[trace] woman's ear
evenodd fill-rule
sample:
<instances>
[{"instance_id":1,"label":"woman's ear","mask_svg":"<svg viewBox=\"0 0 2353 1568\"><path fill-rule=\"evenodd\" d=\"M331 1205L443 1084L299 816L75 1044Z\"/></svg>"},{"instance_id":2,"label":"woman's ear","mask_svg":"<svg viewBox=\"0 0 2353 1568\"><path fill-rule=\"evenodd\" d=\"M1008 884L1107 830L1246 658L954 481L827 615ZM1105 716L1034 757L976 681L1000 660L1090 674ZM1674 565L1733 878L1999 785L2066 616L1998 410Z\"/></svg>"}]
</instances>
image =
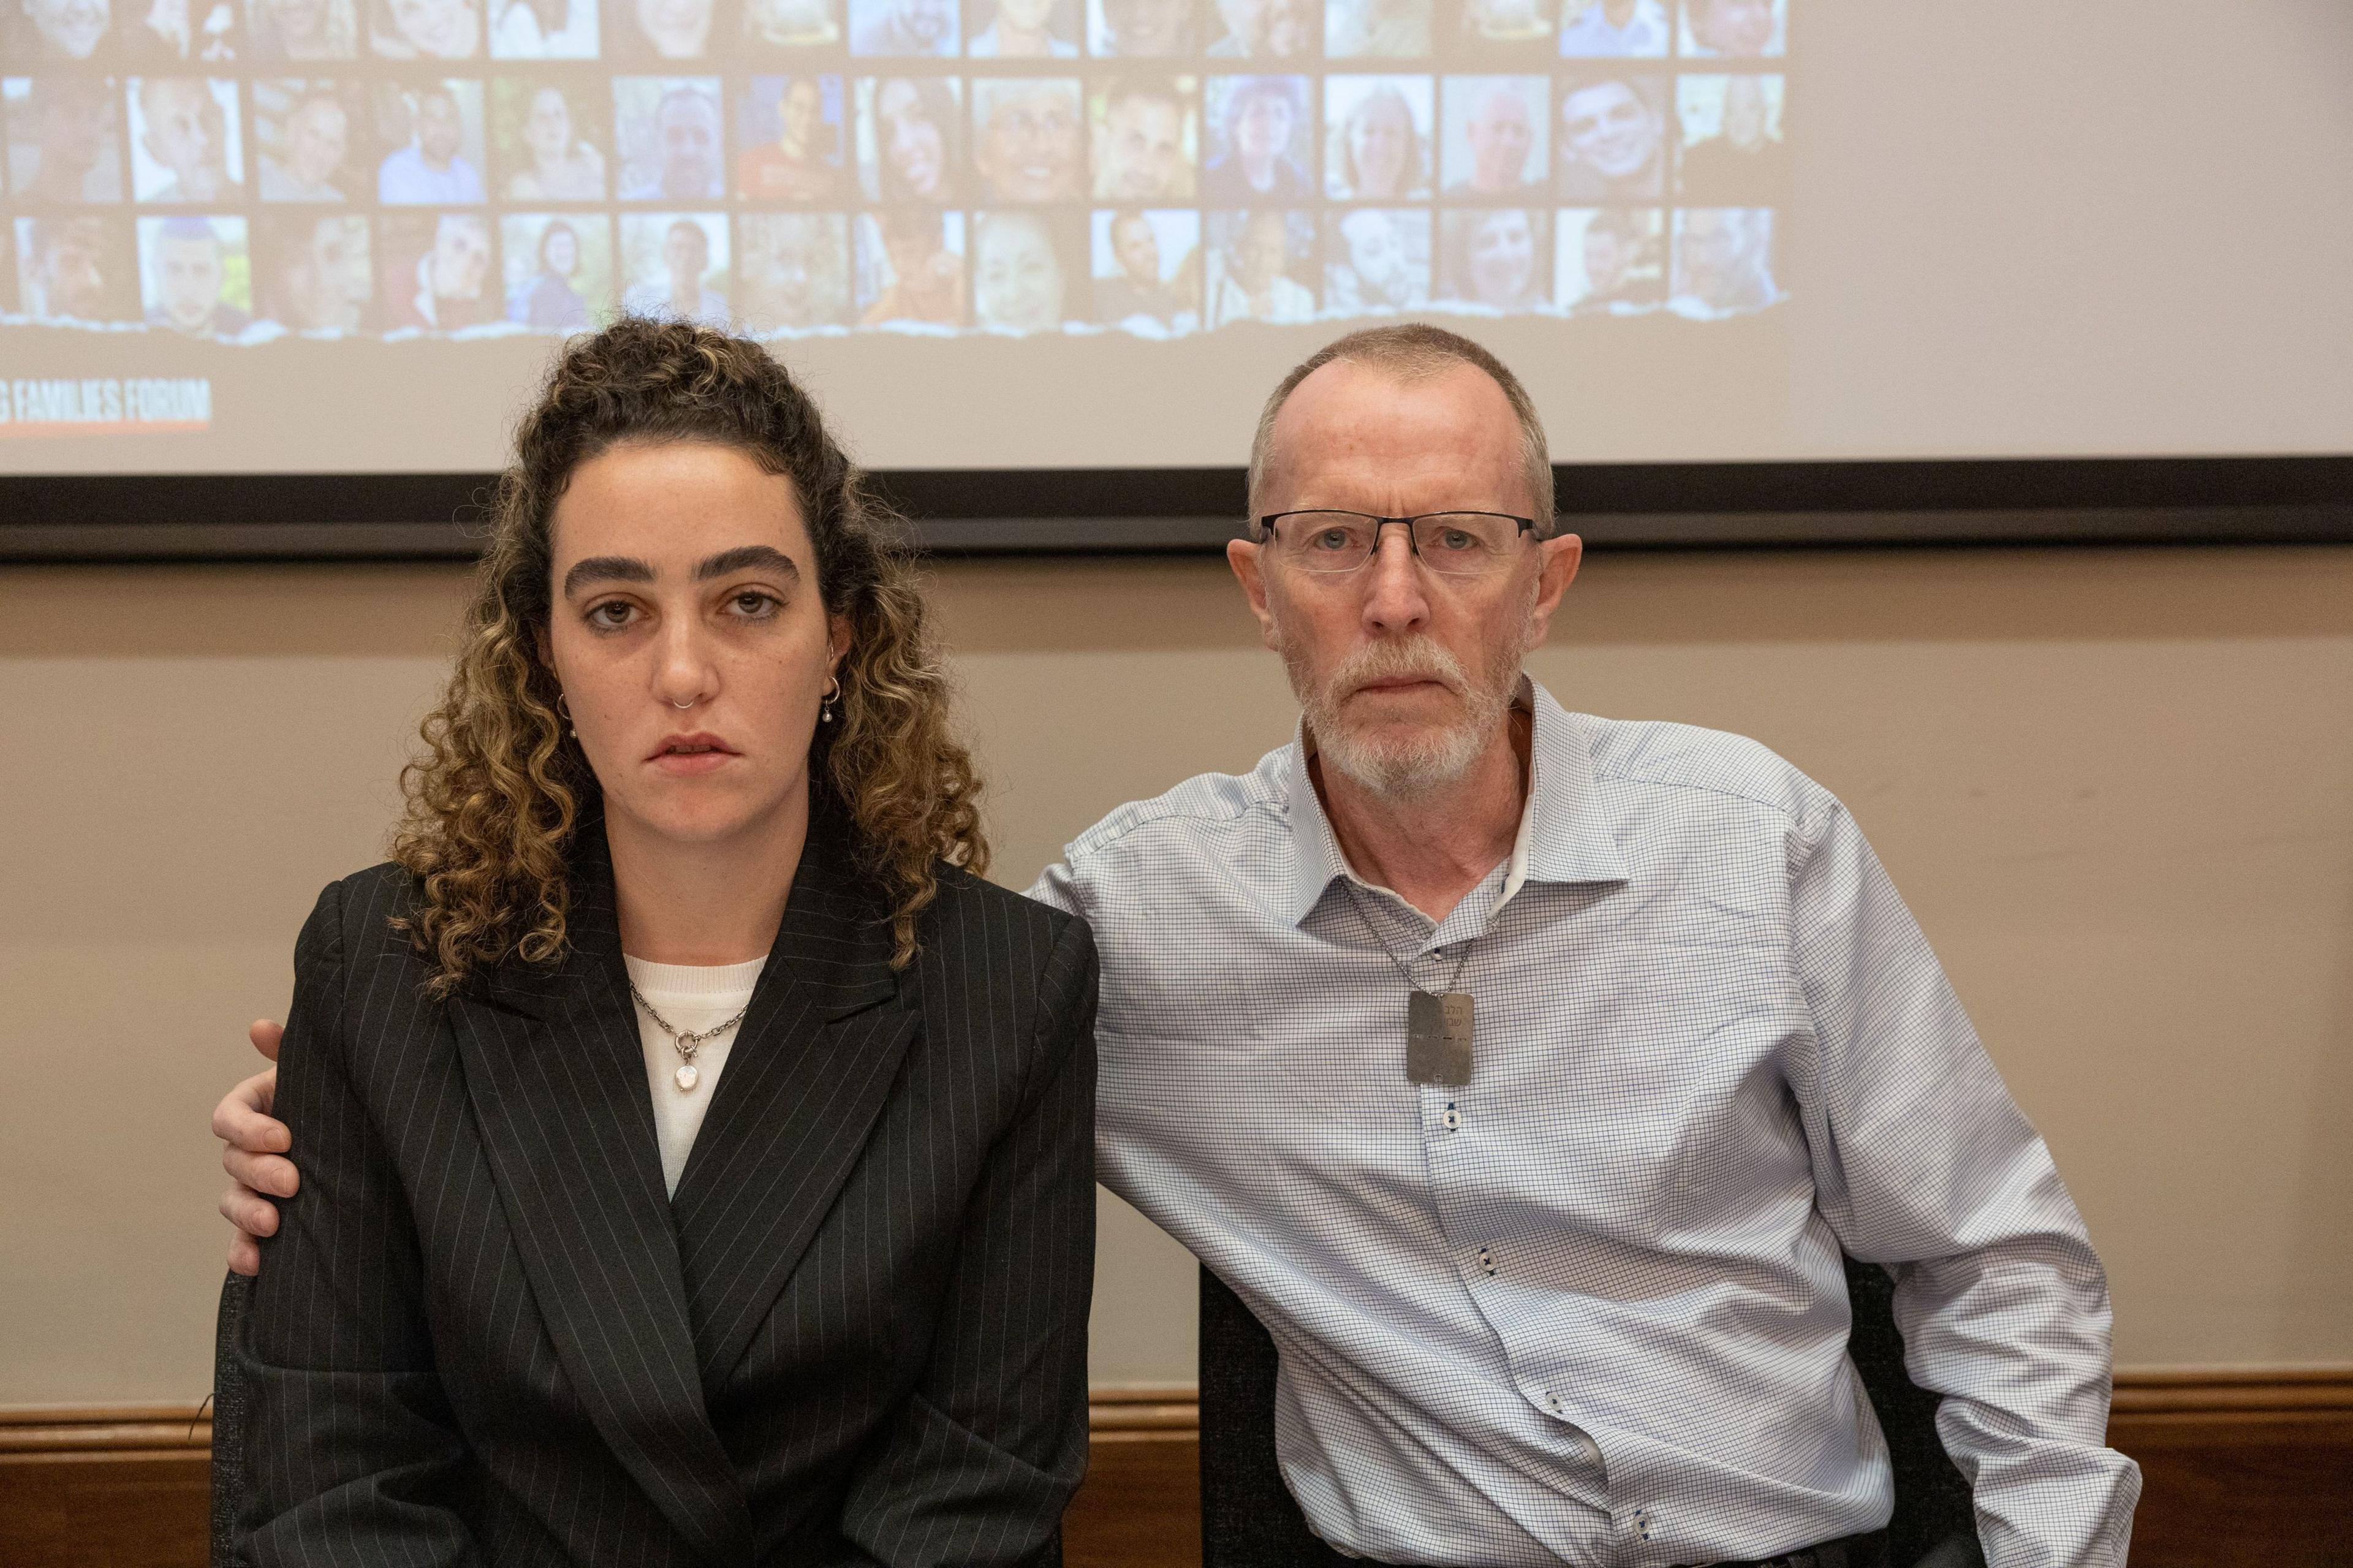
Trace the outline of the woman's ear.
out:
<instances>
[{"instance_id":1,"label":"woman's ear","mask_svg":"<svg viewBox=\"0 0 2353 1568\"><path fill-rule=\"evenodd\" d=\"M841 663L850 647L851 637L850 625L847 617L837 614L828 614L828 671L838 678Z\"/></svg>"}]
</instances>

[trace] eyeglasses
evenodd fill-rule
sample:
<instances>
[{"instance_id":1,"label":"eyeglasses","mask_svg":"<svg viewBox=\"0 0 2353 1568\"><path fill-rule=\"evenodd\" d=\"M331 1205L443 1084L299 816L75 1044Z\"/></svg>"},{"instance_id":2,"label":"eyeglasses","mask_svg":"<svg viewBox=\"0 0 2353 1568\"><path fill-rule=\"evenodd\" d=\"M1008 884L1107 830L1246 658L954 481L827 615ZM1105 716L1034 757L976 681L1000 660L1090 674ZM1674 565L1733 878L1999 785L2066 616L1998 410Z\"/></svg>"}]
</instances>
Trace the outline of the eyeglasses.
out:
<instances>
[{"instance_id":1,"label":"eyeglasses","mask_svg":"<svg viewBox=\"0 0 2353 1568\"><path fill-rule=\"evenodd\" d=\"M1392 523L1405 525L1412 552L1430 571L1450 576L1479 576L1507 569L1516 556L1519 538L1537 527L1534 519L1489 511L1448 511L1408 517L1383 517L1345 510L1318 510L1268 514L1258 519L1260 539L1284 565L1307 573L1339 574L1356 572L1377 555L1382 529Z\"/></svg>"}]
</instances>

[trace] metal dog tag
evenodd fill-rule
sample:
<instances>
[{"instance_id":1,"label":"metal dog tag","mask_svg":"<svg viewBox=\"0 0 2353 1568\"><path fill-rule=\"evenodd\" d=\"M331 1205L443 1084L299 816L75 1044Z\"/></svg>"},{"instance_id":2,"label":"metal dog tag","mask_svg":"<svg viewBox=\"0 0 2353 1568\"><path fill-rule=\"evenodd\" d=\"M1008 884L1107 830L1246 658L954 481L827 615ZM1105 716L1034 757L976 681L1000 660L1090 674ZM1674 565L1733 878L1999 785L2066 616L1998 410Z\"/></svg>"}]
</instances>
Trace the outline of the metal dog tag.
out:
<instances>
[{"instance_id":1,"label":"metal dog tag","mask_svg":"<svg viewBox=\"0 0 2353 1568\"><path fill-rule=\"evenodd\" d=\"M1409 994L1407 1068L1409 1080L1418 1085L1461 1087L1472 1082L1473 1062L1474 1002L1471 994L1461 993L1431 994L1417 989Z\"/></svg>"}]
</instances>

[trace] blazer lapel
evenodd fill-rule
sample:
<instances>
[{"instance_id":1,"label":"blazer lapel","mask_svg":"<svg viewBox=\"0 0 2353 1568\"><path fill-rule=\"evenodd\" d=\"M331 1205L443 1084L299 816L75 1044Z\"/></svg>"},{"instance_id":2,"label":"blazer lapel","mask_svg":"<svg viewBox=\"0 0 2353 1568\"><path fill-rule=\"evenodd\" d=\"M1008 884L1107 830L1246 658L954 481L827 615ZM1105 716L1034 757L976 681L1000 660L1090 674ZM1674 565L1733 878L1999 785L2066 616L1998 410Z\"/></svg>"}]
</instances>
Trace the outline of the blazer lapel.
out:
<instances>
[{"instance_id":1,"label":"blazer lapel","mask_svg":"<svg viewBox=\"0 0 2353 1568\"><path fill-rule=\"evenodd\" d=\"M611 1450L686 1540L709 1562L748 1562L753 1548L751 1520L743 1488L707 1416L645 1075L641 1046L622 963L601 820L582 824L567 925L572 949L559 967L505 964L450 1006L469 1090L530 1283L562 1363Z\"/></svg>"},{"instance_id":2,"label":"blazer lapel","mask_svg":"<svg viewBox=\"0 0 2353 1568\"><path fill-rule=\"evenodd\" d=\"M919 1014L900 1008L887 908L875 896L875 879L857 863L848 826L838 814L817 813L777 937L672 1203L694 1340L705 1388L716 1388L733 1372L856 1164L918 1026Z\"/></svg>"}]
</instances>

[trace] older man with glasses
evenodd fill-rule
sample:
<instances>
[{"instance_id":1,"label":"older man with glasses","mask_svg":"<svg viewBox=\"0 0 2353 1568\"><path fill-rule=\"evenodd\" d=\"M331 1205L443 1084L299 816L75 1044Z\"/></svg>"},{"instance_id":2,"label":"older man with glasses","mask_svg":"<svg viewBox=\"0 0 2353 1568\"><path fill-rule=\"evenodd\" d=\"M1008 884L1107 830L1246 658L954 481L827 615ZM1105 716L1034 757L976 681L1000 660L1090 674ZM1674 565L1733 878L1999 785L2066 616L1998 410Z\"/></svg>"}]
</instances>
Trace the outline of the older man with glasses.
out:
<instances>
[{"instance_id":1,"label":"older man with glasses","mask_svg":"<svg viewBox=\"0 0 2353 1568\"><path fill-rule=\"evenodd\" d=\"M1981 1537L1996 1564L2122 1564L2139 1480L2133 1462L2105 1447L2111 1325L2105 1276L2049 1155L1982 1050L1928 947L1852 819L1831 795L1754 742L1674 724L1609 721L1567 711L1523 672L1577 570L1580 541L1556 529L1546 436L1525 391L1486 350L1435 327L1399 324L1344 337L1292 372L1265 407L1250 458L1251 539L1229 546L1230 565L1304 710L1299 735L1245 776L1205 774L1106 817L1031 892L1089 919L1100 955L1098 1174L1235 1288L1281 1349L1274 1430L1283 1478L1316 1533L1349 1556L1395 1564L1884 1564L1892 1489L1886 1448L1850 1363L1841 1251L1893 1267L1914 1379L1945 1395L1938 1429L1972 1485ZM290 1192L258 1079L216 1114L239 1179ZM243 1226L270 1228L267 1201L234 1189L225 1207Z\"/></svg>"},{"instance_id":2,"label":"older man with glasses","mask_svg":"<svg viewBox=\"0 0 2353 1568\"><path fill-rule=\"evenodd\" d=\"M1523 672L1577 570L1580 541L1556 528L1545 433L1525 390L1484 349L1436 328L1405 324L1343 338L1294 370L1266 405L1250 458L1251 539L1229 546L1230 564L1304 711L1299 736L1243 777L1207 774L1115 813L1072 845L1032 892L1089 918L1102 955L1098 1174L1235 1287L1282 1351L1274 1426L1283 1478L1318 1535L1350 1555L1394 1564L1710 1563L1780 1558L1841 1568L1883 1563L1892 1489L1884 1446L1848 1361L1841 1251L1894 1267L1915 1379L1947 1395L1939 1429L1974 1489L1981 1535L1996 1563L2122 1563L2139 1479L2132 1462L2103 1446L2111 1367L2105 1278L2048 1153L1981 1049L1932 953L1850 816L1828 793L1754 742L1682 726L1571 714Z\"/></svg>"}]
</instances>

